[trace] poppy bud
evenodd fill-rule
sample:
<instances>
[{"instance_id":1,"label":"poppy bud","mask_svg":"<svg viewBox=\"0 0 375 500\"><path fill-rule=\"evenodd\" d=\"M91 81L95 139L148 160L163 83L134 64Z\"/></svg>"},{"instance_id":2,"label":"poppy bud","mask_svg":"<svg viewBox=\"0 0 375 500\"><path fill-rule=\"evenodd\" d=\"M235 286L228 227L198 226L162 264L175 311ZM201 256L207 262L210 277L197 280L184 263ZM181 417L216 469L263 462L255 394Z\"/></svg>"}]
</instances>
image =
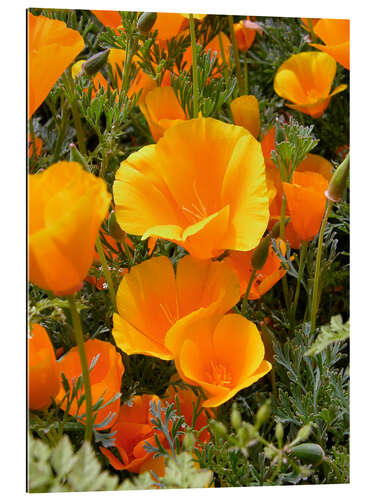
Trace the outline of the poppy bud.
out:
<instances>
[{"instance_id":1,"label":"poppy bud","mask_svg":"<svg viewBox=\"0 0 375 500\"><path fill-rule=\"evenodd\" d=\"M280 229L281 221L278 221L272 228L271 233L270 231L270 236L272 239L276 239L279 237L280 233ZM290 217L286 217L284 221L284 226L285 228L290 221Z\"/></svg>"},{"instance_id":2,"label":"poppy bud","mask_svg":"<svg viewBox=\"0 0 375 500\"><path fill-rule=\"evenodd\" d=\"M309 438L311 431L311 426L309 425L305 425L298 431L297 438L298 441L305 441Z\"/></svg>"},{"instance_id":3,"label":"poppy bud","mask_svg":"<svg viewBox=\"0 0 375 500\"><path fill-rule=\"evenodd\" d=\"M137 27L140 33L142 34L146 34L151 30L155 23L157 18L157 13L155 12L144 12L139 18L137 23Z\"/></svg>"},{"instance_id":4,"label":"poppy bud","mask_svg":"<svg viewBox=\"0 0 375 500\"><path fill-rule=\"evenodd\" d=\"M271 401L267 400L259 409L257 412L255 419L256 425L258 428L268 420L270 416L271 412Z\"/></svg>"},{"instance_id":5,"label":"poppy bud","mask_svg":"<svg viewBox=\"0 0 375 500\"><path fill-rule=\"evenodd\" d=\"M266 237L262 239L254 251L254 252L251 259L251 264L254 269L259 270L263 267L268 257L270 244L270 238L271 237L267 236Z\"/></svg>"},{"instance_id":6,"label":"poppy bud","mask_svg":"<svg viewBox=\"0 0 375 500\"><path fill-rule=\"evenodd\" d=\"M85 170L90 171L89 167L85 158L84 157L77 148L74 143L69 144L70 152L70 161L73 162L77 162L81 164L85 169Z\"/></svg>"},{"instance_id":7,"label":"poppy bud","mask_svg":"<svg viewBox=\"0 0 375 500\"><path fill-rule=\"evenodd\" d=\"M281 422L277 422L275 429L275 435L280 447L282 444L284 433L283 426Z\"/></svg>"},{"instance_id":8,"label":"poppy bud","mask_svg":"<svg viewBox=\"0 0 375 500\"><path fill-rule=\"evenodd\" d=\"M99 70L102 69L107 62L109 53L109 49L98 53L89 58L82 66L82 71L90 78L94 77Z\"/></svg>"},{"instance_id":9,"label":"poppy bud","mask_svg":"<svg viewBox=\"0 0 375 500\"><path fill-rule=\"evenodd\" d=\"M195 442L196 441L194 436L192 432L187 432L185 435L183 442L184 447L185 449L190 451L194 448Z\"/></svg>"},{"instance_id":10,"label":"poppy bud","mask_svg":"<svg viewBox=\"0 0 375 500\"><path fill-rule=\"evenodd\" d=\"M325 193L326 197L330 200L334 202L338 202L341 198L346 187L349 171L349 164L350 162L348 153L344 160L338 167L334 173L328 185L328 189Z\"/></svg>"},{"instance_id":11,"label":"poppy bud","mask_svg":"<svg viewBox=\"0 0 375 500\"><path fill-rule=\"evenodd\" d=\"M251 438L248 429L244 426L238 430L238 434L239 444L240 448L245 448L248 444Z\"/></svg>"},{"instance_id":12,"label":"poppy bud","mask_svg":"<svg viewBox=\"0 0 375 500\"><path fill-rule=\"evenodd\" d=\"M301 460L305 464L311 464L315 466L319 465L322 461L324 457L324 452L322 448L318 444L312 443L304 443L299 445L298 445L291 448L291 453Z\"/></svg>"},{"instance_id":13,"label":"poppy bud","mask_svg":"<svg viewBox=\"0 0 375 500\"><path fill-rule=\"evenodd\" d=\"M237 430L241 426L242 422L241 414L237 408L237 406L234 402L231 413L231 421L233 428Z\"/></svg>"},{"instance_id":14,"label":"poppy bud","mask_svg":"<svg viewBox=\"0 0 375 500\"><path fill-rule=\"evenodd\" d=\"M212 430L216 437L220 438L221 437L225 437L227 434L227 429L225 425L221 422L213 420L210 421L210 426Z\"/></svg>"},{"instance_id":15,"label":"poppy bud","mask_svg":"<svg viewBox=\"0 0 375 500\"><path fill-rule=\"evenodd\" d=\"M121 241L125 238L126 234L121 228L117 222L116 218L115 213L116 212L112 211L109 216L108 219L108 229L109 233L115 240L120 242Z\"/></svg>"}]
</instances>

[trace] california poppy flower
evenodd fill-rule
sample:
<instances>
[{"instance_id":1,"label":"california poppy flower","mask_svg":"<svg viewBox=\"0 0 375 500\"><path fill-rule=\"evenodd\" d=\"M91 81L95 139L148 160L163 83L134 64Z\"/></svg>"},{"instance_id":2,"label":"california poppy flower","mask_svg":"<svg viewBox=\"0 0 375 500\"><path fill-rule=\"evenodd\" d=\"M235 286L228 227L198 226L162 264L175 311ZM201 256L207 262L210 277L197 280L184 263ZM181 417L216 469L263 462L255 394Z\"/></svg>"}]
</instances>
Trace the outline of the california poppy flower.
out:
<instances>
[{"instance_id":1,"label":"california poppy flower","mask_svg":"<svg viewBox=\"0 0 375 500\"><path fill-rule=\"evenodd\" d=\"M266 228L269 216L266 179L261 146L246 129L209 118L199 118L180 123L168 129L156 145L146 146L123 161L117 173L113 188L116 218L122 229L128 233L142 235L143 240L151 236L170 240L186 248L192 256L205 259L220 255L225 249L250 250L257 245Z\"/></svg>"},{"instance_id":2,"label":"california poppy flower","mask_svg":"<svg viewBox=\"0 0 375 500\"><path fill-rule=\"evenodd\" d=\"M222 316L201 310L184 317L170 329L166 336L166 345L174 354L176 367L182 379L190 385L199 385L208 397L203 403L203 407L216 407L227 401L242 389L251 385L271 370L272 366L269 362L264 360L265 350L260 334L255 325L239 314L229 314Z\"/></svg>"},{"instance_id":3,"label":"california poppy flower","mask_svg":"<svg viewBox=\"0 0 375 500\"><path fill-rule=\"evenodd\" d=\"M258 101L256 97L252 95L245 95L238 97L231 102L230 106L235 124L241 126L245 128L256 138L258 137L260 128L260 117Z\"/></svg>"},{"instance_id":4,"label":"california poppy flower","mask_svg":"<svg viewBox=\"0 0 375 500\"><path fill-rule=\"evenodd\" d=\"M40 287L53 292L57 295L71 294L74 289L80 288L82 281L86 276L93 259L95 242L100 225L106 214L111 200L104 181L85 171L79 163L73 162L60 162L52 165L41 173L29 175L29 277L30 281Z\"/></svg>"},{"instance_id":5,"label":"california poppy flower","mask_svg":"<svg viewBox=\"0 0 375 500\"><path fill-rule=\"evenodd\" d=\"M293 182L289 183L283 182L283 187L291 217L291 222L295 231L303 241L310 241L319 231L324 214L326 205L326 198L324 194L328 187L328 181L320 174L313 172L295 172L293 176Z\"/></svg>"},{"instance_id":6,"label":"california poppy flower","mask_svg":"<svg viewBox=\"0 0 375 500\"><path fill-rule=\"evenodd\" d=\"M173 353L166 347L164 342L166 333L173 324L181 318L200 308L205 308L226 312L239 301L239 285L236 277L226 264L221 262L203 261L186 256L178 261L176 277L171 262L165 255L151 259L131 268L130 272L123 277L118 289L116 299L118 312L113 315L113 329L112 333L118 347L128 354L143 354L168 360L173 359Z\"/></svg>"},{"instance_id":7,"label":"california poppy flower","mask_svg":"<svg viewBox=\"0 0 375 500\"><path fill-rule=\"evenodd\" d=\"M310 24L313 28L316 24L320 19L321 18L301 18L302 23L302 27L308 31L310 31Z\"/></svg>"},{"instance_id":8,"label":"california poppy flower","mask_svg":"<svg viewBox=\"0 0 375 500\"><path fill-rule=\"evenodd\" d=\"M332 56L336 61L347 69L350 69L350 21L343 19L320 19L314 26L314 33L323 41L325 45L312 43L310 45Z\"/></svg>"},{"instance_id":9,"label":"california poppy flower","mask_svg":"<svg viewBox=\"0 0 375 500\"><path fill-rule=\"evenodd\" d=\"M56 82L68 66L72 63L75 58L84 48L84 40L78 31L68 28L64 22L57 20L53 20L43 16L35 16L28 11L28 118L30 118L37 109L44 101Z\"/></svg>"},{"instance_id":10,"label":"california poppy flower","mask_svg":"<svg viewBox=\"0 0 375 500\"><path fill-rule=\"evenodd\" d=\"M331 92L331 88L336 72L336 61L330 55L320 52L302 52L292 56L280 66L275 76L274 83L275 92L280 96L292 102L294 104L287 104L288 107L302 112L315 118L319 118L328 106L332 96L346 89L347 85L343 84L339 85L335 90Z\"/></svg>"},{"instance_id":11,"label":"california poppy flower","mask_svg":"<svg viewBox=\"0 0 375 500\"><path fill-rule=\"evenodd\" d=\"M186 21L183 15L179 13L170 13L158 12L156 20L152 28L153 33L156 29L158 32L156 40L163 46L166 48L166 42L180 33L180 32L186 24Z\"/></svg>"},{"instance_id":12,"label":"california poppy flower","mask_svg":"<svg viewBox=\"0 0 375 500\"><path fill-rule=\"evenodd\" d=\"M242 20L238 23L234 24L234 30L237 46L240 51L247 51L252 45L255 39L257 30L262 35L262 30L258 24L247 19L246 20Z\"/></svg>"},{"instance_id":13,"label":"california poppy flower","mask_svg":"<svg viewBox=\"0 0 375 500\"><path fill-rule=\"evenodd\" d=\"M31 334L28 338L28 386L29 396L28 401L30 410L42 410L48 408L52 402L52 398L55 398L59 391L60 387L60 377L54 350L52 344L45 328L39 324L33 324L31 330Z\"/></svg>"},{"instance_id":14,"label":"california poppy flower","mask_svg":"<svg viewBox=\"0 0 375 500\"><path fill-rule=\"evenodd\" d=\"M93 339L85 342L84 346L89 367L90 367L93 359L99 355L97 362L90 372L90 381L93 406L97 403L102 396L104 404L109 402L116 394L120 393L122 377L124 370L121 356L116 350L114 346L109 342ZM60 373L64 373L71 387L74 385L71 383L81 375L82 371L78 347L74 347L58 360L58 366ZM99 410L96 414L95 423L98 429L107 429L113 425L119 415L120 400L119 398L107 406ZM77 399L74 399L69 410L69 414L76 415L78 411L78 418L86 412L86 404L85 400L78 410ZM59 403L62 401L65 395L65 389L61 386L60 391L56 399ZM111 421L101 426L100 424L113 415L115 415ZM67 405L66 400L61 403L62 409L66 409ZM83 388L81 394L85 394Z\"/></svg>"},{"instance_id":15,"label":"california poppy flower","mask_svg":"<svg viewBox=\"0 0 375 500\"><path fill-rule=\"evenodd\" d=\"M120 13L118 11L100 10L93 10L91 11L104 26L108 26L113 29L116 30L121 24L122 26L122 21Z\"/></svg>"}]
</instances>

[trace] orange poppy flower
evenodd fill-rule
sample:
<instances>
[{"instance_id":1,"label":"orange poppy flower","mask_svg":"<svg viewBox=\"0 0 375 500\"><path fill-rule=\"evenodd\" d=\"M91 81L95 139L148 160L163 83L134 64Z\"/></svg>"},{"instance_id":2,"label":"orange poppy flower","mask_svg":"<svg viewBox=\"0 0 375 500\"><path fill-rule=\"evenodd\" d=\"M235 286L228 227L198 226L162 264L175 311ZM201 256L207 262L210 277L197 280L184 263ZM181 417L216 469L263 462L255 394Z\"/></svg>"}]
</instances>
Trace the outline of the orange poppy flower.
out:
<instances>
[{"instance_id":1,"label":"orange poppy flower","mask_svg":"<svg viewBox=\"0 0 375 500\"><path fill-rule=\"evenodd\" d=\"M123 277L117 292L117 304L118 312L113 315L113 329L112 333L118 347L128 354L142 354L157 357L168 360L173 359L173 355L164 344L165 336L170 327L181 318L198 309L205 308L226 312L239 301L239 286L237 278L227 265L221 262L202 261L186 256L178 261L176 277L172 264L166 256L159 256L132 267L129 273Z\"/></svg>"},{"instance_id":2,"label":"orange poppy flower","mask_svg":"<svg viewBox=\"0 0 375 500\"><path fill-rule=\"evenodd\" d=\"M113 188L116 218L122 229L128 233L142 235L142 240L151 236L170 240L185 248L195 257L205 259L220 255L225 249L250 250L257 245L266 228L269 216L267 190L263 157L260 145L246 129L209 118L199 118L180 123L168 129L156 145L150 145L129 156L121 165L117 173Z\"/></svg>"},{"instance_id":3,"label":"orange poppy flower","mask_svg":"<svg viewBox=\"0 0 375 500\"><path fill-rule=\"evenodd\" d=\"M314 27L316 24L320 19L321 18L301 18L302 23L302 27L308 31L310 31L310 22L312 27Z\"/></svg>"},{"instance_id":4,"label":"orange poppy flower","mask_svg":"<svg viewBox=\"0 0 375 500\"><path fill-rule=\"evenodd\" d=\"M239 50L243 51L247 51L252 45L254 41L256 36L256 32L262 33L262 30L258 24L251 21L247 19L248 20L242 20L238 23L234 24L234 30L237 46Z\"/></svg>"},{"instance_id":5,"label":"orange poppy flower","mask_svg":"<svg viewBox=\"0 0 375 500\"><path fill-rule=\"evenodd\" d=\"M152 135L156 142L162 137L166 129L186 119L185 113L181 107L180 104L172 87L166 86L168 87L157 87L147 93L143 101L139 104L140 108L146 119L152 134Z\"/></svg>"},{"instance_id":6,"label":"orange poppy flower","mask_svg":"<svg viewBox=\"0 0 375 500\"><path fill-rule=\"evenodd\" d=\"M295 172L293 176L293 181L291 184L283 182L283 187L291 217L291 222L296 233L304 241L312 240L319 231L324 214L326 205L326 197L324 193L328 188L328 181L320 174L313 172Z\"/></svg>"},{"instance_id":7,"label":"orange poppy flower","mask_svg":"<svg viewBox=\"0 0 375 500\"><path fill-rule=\"evenodd\" d=\"M152 31L159 31L156 39L160 44L166 48L166 42L180 33L183 28L186 24L185 18L182 14L178 13L170 13L158 12L156 20L152 28Z\"/></svg>"},{"instance_id":8,"label":"orange poppy flower","mask_svg":"<svg viewBox=\"0 0 375 500\"><path fill-rule=\"evenodd\" d=\"M29 396L28 401L30 410L42 410L47 408L58 393L60 388L60 377L54 350L47 332L43 326L38 324L33 324L31 330L31 336L28 337L28 386Z\"/></svg>"},{"instance_id":9,"label":"orange poppy flower","mask_svg":"<svg viewBox=\"0 0 375 500\"><path fill-rule=\"evenodd\" d=\"M64 22L47 18L43 16L35 16L28 11L28 118L30 118L37 109L44 101L58 79L75 58L84 48L84 40L78 31L68 28Z\"/></svg>"},{"instance_id":10,"label":"orange poppy flower","mask_svg":"<svg viewBox=\"0 0 375 500\"><path fill-rule=\"evenodd\" d=\"M37 156L39 156L42 150L43 145L43 141L39 137L35 136L35 149L34 151L34 146L32 141L31 134L28 134L28 155L30 159L34 153Z\"/></svg>"},{"instance_id":11,"label":"orange poppy flower","mask_svg":"<svg viewBox=\"0 0 375 500\"><path fill-rule=\"evenodd\" d=\"M95 339L86 341L84 345L89 367L95 357L100 355L94 367L90 372L90 381L92 396L92 404L95 405L102 396L104 404L110 401L121 389L122 376L124 372L124 368L120 354L116 350L114 346L108 342ZM59 359L58 364L59 371L65 375L72 389L72 381L76 380L82 373L78 347L73 347L69 352ZM96 413L95 422L97 430L107 429L112 426L119 416L120 402L119 397L118 399ZM86 413L86 404L85 400L78 410L77 400L75 398L69 409L69 414L80 416ZM56 398L58 402L62 401L65 395L65 389L61 386L60 391ZM106 419L115 414L115 417L110 422L101 426L99 425ZM61 403L62 409L66 410L67 404L66 400ZM84 394L84 388L80 394Z\"/></svg>"},{"instance_id":12,"label":"orange poppy flower","mask_svg":"<svg viewBox=\"0 0 375 500\"><path fill-rule=\"evenodd\" d=\"M41 173L29 175L29 278L31 282L42 288L53 291L57 295L71 294L74 289L80 288L82 281L86 276L93 259L95 242L100 225L107 212L111 199L104 181L85 171L79 163L73 162L59 162L51 166Z\"/></svg>"},{"instance_id":13,"label":"orange poppy flower","mask_svg":"<svg viewBox=\"0 0 375 500\"><path fill-rule=\"evenodd\" d=\"M251 385L271 370L272 366L268 361L264 360L265 350L260 334L255 325L239 314L229 314L222 316L201 310L187 316L176 323L168 332L166 336L166 345L174 354L176 367L182 379L189 384L201 386L208 398L203 403L203 407L217 407L230 399L242 389Z\"/></svg>"},{"instance_id":14,"label":"orange poppy flower","mask_svg":"<svg viewBox=\"0 0 375 500\"><path fill-rule=\"evenodd\" d=\"M287 104L288 107L302 112L315 118L319 118L328 106L332 96L346 89L347 85L343 84L339 85L334 91L330 92L331 88L336 72L336 61L330 55L320 52L302 52L292 56L280 66L275 76L274 83L275 92L280 96L292 102L294 104Z\"/></svg>"},{"instance_id":15,"label":"orange poppy flower","mask_svg":"<svg viewBox=\"0 0 375 500\"><path fill-rule=\"evenodd\" d=\"M91 11L104 26L108 26L115 30L121 25L122 25L122 20L120 15L118 11L98 10L93 10Z\"/></svg>"},{"instance_id":16,"label":"orange poppy flower","mask_svg":"<svg viewBox=\"0 0 375 500\"><path fill-rule=\"evenodd\" d=\"M332 56L336 61L347 69L350 69L350 21L343 19L321 19L314 25L314 33L321 39L322 39L325 45L312 43L310 45Z\"/></svg>"},{"instance_id":17,"label":"orange poppy flower","mask_svg":"<svg viewBox=\"0 0 375 500\"><path fill-rule=\"evenodd\" d=\"M260 129L260 117L258 101L256 97L252 95L245 95L237 98L233 100L230 104L230 106L235 124L241 126L245 128L256 138L258 137Z\"/></svg>"},{"instance_id":18,"label":"orange poppy flower","mask_svg":"<svg viewBox=\"0 0 375 500\"><path fill-rule=\"evenodd\" d=\"M252 300L258 299L267 292L286 274L286 270L281 266L281 262L274 250L270 246L268 257L262 269L257 271L249 295L249 299ZM224 260L231 268L235 273L239 280L241 289L241 296L245 293L250 277L253 271L251 264L252 255L254 251L246 252L231 251L228 256ZM277 244L285 256L286 246L282 240L277 240Z\"/></svg>"}]
</instances>

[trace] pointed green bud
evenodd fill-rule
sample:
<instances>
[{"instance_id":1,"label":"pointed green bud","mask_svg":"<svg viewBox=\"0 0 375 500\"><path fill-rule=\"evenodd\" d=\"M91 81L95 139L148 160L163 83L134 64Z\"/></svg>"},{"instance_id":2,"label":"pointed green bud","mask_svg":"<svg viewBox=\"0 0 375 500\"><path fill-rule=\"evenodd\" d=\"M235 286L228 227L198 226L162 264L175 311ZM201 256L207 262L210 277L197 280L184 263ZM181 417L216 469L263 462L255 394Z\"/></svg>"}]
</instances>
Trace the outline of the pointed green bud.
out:
<instances>
[{"instance_id":1,"label":"pointed green bud","mask_svg":"<svg viewBox=\"0 0 375 500\"><path fill-rule=\"evenodd\" d=\"M234 403L232 407L231 414L231 423L233 427L233 428L237 430L241 426L242 422L241 414L237 407L236 403Z\"/></svg>"},{"instance_id":2,"label":"pointed green bud","mask_svg":"<svg viewBox=\"0 0 375 500\"><path fill-rule=\"evenodd\" d=\"M321 463L324 457L324 452L322 448L318 444L312 443L304 443L299 445L293 446L291 449L291 453L302 461L302 463L317 466Z\"/></svg>"},{"instance_id":3,"label":"pointed green bud","mask_svg":"<svg viewBox=\"0 0 375 500\"><path fill-rule=\"evenodd\" d=\"M274 354L273 343L275 340L275 338L273 333L266 325L263 320L260 325L261 329L261 335L265 350L265 354L264 358L268 361L272 363L274 359Z\"/></svg>"},{"instance_id":4,"label":"pointed green bud","mask_svg":"<svg viewBox=\"0 0 375 500\"><path fill-rule=\"evenodd\" d=\"M126 234L121 228L118 223L116 219L115 213L116 212L112 211L109 216L108 219L108 231L111 236L117 241L121 242L125 238Z\"/></svg>"},{"instance_id":5,"label":"pointed green bud","mask_svg":"<svg viewBox=\"0 0 375 500\"><path fill-rule=\"evenodd\" d=\"M271 401L269 398L258 410L255 419L255 423L257 428L258 428L262 425L269 419L271 412Z\"/></svg>"},{"instance_id":6,"label":"pointed green bud","mask_svg":"<svg viewBox=\"0 0 375 500\"><path fill-rule=\"evenodd\" d=\"M251 259L251 264L254 269L259 270L263 267L268 257L270 244L270 238L268 234L267 236L262 239L254 251L254 252Z\"/></svg>"},{"instance_id":7,"label":"pointed green bud","mask_svg":"<svg viewBox=\"0 0 375 500\"><path fill-rule=\"evenodd\" d=\"M191 432L187 432L185 435L183 442L183 445L186 450L190 451L194 448L196 439L195 438L193 433Z\"/></svg>"},{"instance_id":8,"label":"pointed green bud","mask_svg":"<svg viewBox=\"0 0 375 500\"><path fill-rule=\"evenodd\" d=\"M225 425L221 422L215 420L211 420L210 423L210 427L213 433L217 438L224 437L227 435L227 429Z\"/></svg>"},{"instance_id":9,"label":"pointed green bud","mask_svg":"<svg viewBox=\"0 0 375 500\"><path fill-rule=\"evenodd\" d=\"M137 27L140 33L145 35L151 30L155 23L157 18L157 13L155 12L144 12L139 18L137 23Z\"/></svg>"},{"instance_id":10,"label":"pointed green bud","mask_svg":"<svg viewBox=\"0 0 375 500\"><path fill-rule=\"evenodd\" d=\"M84 168L85 170L90 171L87 161L77 148L74 143L69 144L70 152L70 161L73 162L77 162L81 164Z\"/></svg>"},{"instance_id":11,"label":"pointed green bud","mask_svg":"<svg viewBox=\"0 0 375 500\"><path fill-rule=\"evenodd\" d=\"M349 173L349 166L350 162L349 155L349 151L342 163L338 166L331 179L328 186L328 189L325 193L326 197L330 200L334 202L338 202L341 198L347 185L347 181Z\"/></svg>"},{"instance_id":12,"label":"pointed green bud","mask_svg":"<svg viewBox=\"0 0 375 500\"><path fill-rule=\"evenodd\" d=\"M278 238L280 234L280 229L281 223L279 220L273 227L270 233L271 240L272 239L276 239ZM290 217L286 217L284 221L284 226L285 228L290 221Z\"/></svg>"},{"instance_id":13,"label":"pointed green bud","mask_svg":"<svg viewBox=\"0 0 375 500\"><path fill-rule=\"evenodd\" d=\"M307 425L305 425L298 431L296 440L301 441L306 441L309 437L311 433L311 427L308 423Z\"/></svg>"},{"instance_id":14,"label":"pointed green bud","mask_svg":"<svg viewBox=\"0 0 375 500\"><path fill-rule=\"evenodd\" d=\"M279 445L280 448L282 445L284 435L284 431L283 426L281 422L277 422L275 429L275 435Z\"/></svg>"},{"instance_id":15,"label":"pointed green bud","mask_svg":"<svg viewBox=\"0 0 375 500\"><path fill-rule=\"evenodd\" d=\"M90 57L82 66L82 71L90 78L94 77L98 72L98 71L102 69L107 62L110 48L105 50Z\"/></svg>"}]
</instances>

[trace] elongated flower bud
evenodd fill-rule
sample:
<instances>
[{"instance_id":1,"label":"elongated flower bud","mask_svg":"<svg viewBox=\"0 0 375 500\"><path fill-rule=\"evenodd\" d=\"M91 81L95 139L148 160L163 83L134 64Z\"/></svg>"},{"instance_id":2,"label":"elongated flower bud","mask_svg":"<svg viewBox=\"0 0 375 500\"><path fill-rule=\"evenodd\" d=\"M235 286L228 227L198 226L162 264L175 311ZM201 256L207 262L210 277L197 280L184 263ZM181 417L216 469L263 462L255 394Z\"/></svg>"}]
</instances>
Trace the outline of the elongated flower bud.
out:
<instances>
[{"instance_id":1,"label":"elongated flower bud","mask_svg":"<svg viewBox=\"0 0 375 500\"><path fill-rule=\"evenodd\" d=\"M156 21L157 17L157 13L155 12L144 12L139 18L137 23L137 27L140 33L143 34L147 34L152 28Z\"/></svg>"},{"instance_id":2,"label":"elongated flower bud","mask_svg":"<svg viewBox=\"0 0 375 500\"><path fill-rule=\"evenodd\" d=\"M236 429L236 430L241 426L242 422L241 414L237 407L238 406L234 403L232 408L231 415L231 423L234 429Z\"/></svg>"},{"instance_id":3,"label":"elongated flower bud","mask_svg":"<svg viewBox=\"0 0 375 500\"><path fill-rule=\"evenodd\" d=\"M318 444L312 443L302 443L304 444L297 445L291 448L291 453L301 460L305 464L311 464L315 466L319 465L322 461L324 457L324 452L322 448Z\"/></svg>"},{"instance_id":4,"label":"elongated flower bud","mask_svg":"<svg viewBox=\"0 0 375 500\"><path fill-rule=\"evenodd\" d=\"M89 58L83 65L82 68L83 72L90 78L94 77L98 71L102 69L107 62L109 53L109 49L98 53Z\"/></svg>"},{"instance_id":5,"label":"elongated flower bud","mask_svg":"<svg viewBox=\"0 0 375 500\"><path fill-rule=\"evenodd\" d=\"M334 173L328 185L328 189L325 193L326 197L330 200L334 202L338 202L341 198L345 190L349 173L349 163L350 165L349 152L344 160L338 167Z\"/></svg>"},{"instance_id":6,"label":"elongated flower bud","mask_svg":"<svg viewBox=\"0 0 375 500\"><path fill-rule=\"evenodd\" d=\"M280 229L281 221L278 221L273 227L270 233L270 237L276 239L279 237L280 233ZM284 226L285 228L290 221L290 217L286 217L284 222Z\"/></svg>"},{"instance_id":7,"label":"elongated flower bud","mask_svg":"<svg viewBox=\"0 0 375 500\"><path fill-rule=\"evenodd\" d=\"M284 431L283 426L281 422L277 422L275 429L275 434L276 438L278 441L279 445L281 445L283 440L284 435Z\"/></svg>"},{"instance_id":8,"label":"elongated flower bud","mask_svg":"<svg viewBox=\"0 0 375 500\"><path fill-rule=\"evenodd\" d=\"M297 437L298 441L304 441L308 439L310 435L311 431L311 427L308 423L307 425L304 425L298 432Z\"/></svg>"},{"instance_id":9,"label":"elongated flower bud","mask_svg":"<svg viewBox=\"0 0 375 500\"><path fill-rule=\"evenodd\" d=\"M223 437L225 437L227 434L227 429L225 425L221 422L213 420L210 421L210 426L212 431L218 438Z\"/></svg>"},{"instance_id":10,"label":"elongated flower bud","mask_svg":"<svg viewBox=\"0 0 375 500\"><path fill-rule=\"evenodd\" d=\"M271 412L271 402L272 401L268 400L258 409L255 419L257 429L258 428L268 420L270 416Z\"/></svg>"},{"instance_id":11,"label":"elongated flower bud","mask_svg":"<svg viewBox=\"0 0 375 500\"><path fill-rule=\"evenodd\" d=\"M79 163L86 169L84 170L90 171L87 161L77 148L74 143L69 144L70 152L70 161Z\"/></svg>"},{"instance_id":12,"label":"elongated flower bud","mask_svg":"<svg viewBox=\"0 0 375 500\"><path fill-rule=\"evenodd\" d=\"M270 238L268 234L266 237L262 239L254 251L254 252L251 259L251 264L254 269L259 270L263 267L268 257L270 244Z\"/></svg>"},{"instance_id":13,"label":"elongated flower bud","mask_svg":"<svg viewBox=\"0 0 375 500\"><path fill-rule=\"evenodd\" d=\"M116 212L112 211L109 216L108 219L108 230L110 235L117 241L122 241L126 235L126 234L121 228L117 222L116 218L115 213Z\"/></svg>"},{"instance_id":14,"label":"elongated flower bud","mask_svg":"<svg viewBox=\"0 0 375 500\"><path fill-rule=\"evenodd\" d=\"M183 442L184 448L188 450L188 451L192 451L193 447L194 449L196 439L195 438L192 432L187 432L185 435Z\"/></svg>"}]
</instances>

